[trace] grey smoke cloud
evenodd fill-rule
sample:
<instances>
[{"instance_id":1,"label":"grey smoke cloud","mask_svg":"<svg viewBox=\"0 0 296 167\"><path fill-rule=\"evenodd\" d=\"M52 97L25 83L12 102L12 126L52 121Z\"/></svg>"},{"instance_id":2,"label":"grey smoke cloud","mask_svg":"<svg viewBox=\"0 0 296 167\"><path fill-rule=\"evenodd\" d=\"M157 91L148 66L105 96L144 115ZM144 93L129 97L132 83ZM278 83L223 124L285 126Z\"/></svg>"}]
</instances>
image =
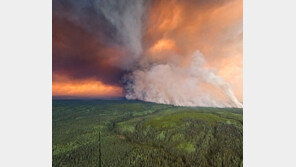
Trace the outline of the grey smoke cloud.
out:
<instances>
[{"instance_id":1,"label":"grey smoke cloud","mask_svg":"<svg viewBox=\"0 0 296 167\"><path fill-rule=\"evenodd\" d=\"M66 32L73 31L73 35L69 35L65 38L65 33L61 33L61 36L56 35L55 40L60 41L60 39L67 39L68 47L74 47L69 51L59 45L54 49L54 59L53 66L57 69L69 72L74 76L83 77L89 74L89 77L94 77L96 72L99 80L105 83L118 85L117 81L122 80L125 94L127 99L137 99L152 102L177 105L178 106L201 106L224 107L242 107L242 105L235 96L229 83L228 83L216 73L214 68L211 69L206 66L207 63L204 57L210 62L216 58L216 54L220 52L225 45L220 45L215 53L204 55L200 52L201 48L196 47L194 53L181 55L180 53L166 52L160 56L159 61L154 61L150 59L145 47L143 47L145 42L143 38L146 30L147 12L152 2L157 5L159 1L147 0L82 0L78 1L64 0L53 1L53 17L58 18L54 23L54 29L58 32L62 29ZM233 44L232 37L240 36L242 30L240 22L236 26L230 25L224 29L229 29L228 33L222 33L224 37L210 38L208 33L215 32L214 30L218 25L208 23L205 27L201 26L202 35L194 37L194 40L187 40L188 36L183 37L182 31L171 31L164 36L159 35L159 38L173 38L177 32L177 44L181 49L191 47L187 44L196 42L196 46L213 46L211 50L215 50L216 45L230 41L229 45ZM176 2L184 2L189 9L188 13L197 11L190 6L197 5L200 11L213 7L226 4L229 0L225 0L218 3L215 1L173 1ZM183 66L177 62L189 57L191 61L189 65ZM84 40L80 40L82 35L76 34L87 34ZM172 1L161 1L159 3L164 4ZM89 45L84 41L93 40ZM114 49L117 52L110 52ZM109 51L107 55L105 50ZM65 26L68 21L69 25ZM150 38L156 40L158 38ZM226 48L225 52L229 52Z\"/></svg>"},{"instance_id":2,"label":"grey smoke cloud","mask_svg":"<svg viewBox=\"0 0 296 167\"><path fill-rule=\"evenodd\" d=\"M148 64L142 61L141 64L136 62L143 56L142 40L144 25L144 17L147 3L142 0L124 0L120 1L114 0L101 0L96 2L97 9L102 12L105 17L116 29L116 36L127 49L128 47L129 55L123 62L123 68L133 71L124 78L127 78L125 87L126 97L128 99L137 99L145 101L183 106L203 106L226 107L242 107L242 105L236 98L230 87L221 77L217 76L214 70L205 68L205 61L203 55L198 51L192 54L192 61L190 65L185 67L181 67L174 63L170 60L166 62ZM145 67L141 66L145 63ZM205 88L205 85L210 88Z\"/></svg>"},{"instance_id":3,"label":"grey smoke cloud","mask_svg":"<svg viewBox=\"0 0 296 167\"><path fill-rule=\"evenodd\" d=\"M96 2L96 6L116 29L116 35L122 44L128 48L129 54L130 57L124 60L124 66L126 69L130 69L134 62L139 58L143 51L142 46L142 40L143 18L145 11L145 4L143 0L100 0Z\"/></svg>"}]
</instances>

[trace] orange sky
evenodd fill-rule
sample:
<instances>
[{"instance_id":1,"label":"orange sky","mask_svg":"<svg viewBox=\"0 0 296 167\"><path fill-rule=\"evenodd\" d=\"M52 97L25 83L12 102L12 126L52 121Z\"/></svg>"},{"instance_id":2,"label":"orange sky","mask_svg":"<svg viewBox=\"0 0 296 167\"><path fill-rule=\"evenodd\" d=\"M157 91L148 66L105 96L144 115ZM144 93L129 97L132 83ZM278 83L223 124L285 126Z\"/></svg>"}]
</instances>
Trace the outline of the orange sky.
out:
<instances>
[{"instance_id":1,"label":"orange sky","mask_svg":"<svg viewBox=\"0 0 296 167\"><path fill-rule=\"evenodd\" d=\"M242 41L242 27L243 5L241 0L207 1L209 2L200 1L160 0L153 0L146 12L145 27L142 40L143 46L143 53L140 62L144 60L153 63L158 63L171 61L175 61L178 65L185 66L192 61L189 55L198 50L202 52L208 64L208 68L212 68L216 70L218 75L225 79L231 86L238 100L242 102L243 93L242 84L243 80L242 75L243 64ZM53 96L79 96L100 97L109 96L107 97L123 96L122 87L118 84L111 84L108 82L114 78L101 80L105 76L97 78L92 77L78 78L65 76L61 77L59 72L54 72L52 77L60 79L53 79L53 84L52 88ZM118 47L114 48L106 47L102 44L97 42L93 35L86 33L81 34L81 29L69 27L66 32L71 32L77 41L81 38L83 43L79 44L83 49L86 55L82 54L81 59L89 54L100 54L105 56L94 60L94 56L85 58L85 60L90 59L89 63L98 62L89 70L96 69L100 73L107 72L106 76L110 76L118 70L116 65L125 59L125 52L120 53ZM65 35L63 34L54 39L53 46L64 46L60 49L71 49L72 42L65 42ZM60 26L54 30L54 34L59 34L59 30L65 26ZM80 75L82 70L78 70ZM59 60L54 64L58 64Z\"/></svg>"},{"instance_id":2,"label":"orange sky","mask_svg":"<svg viewBox=\"0 0 296 167\"><path fill-rule=\"evenodd\" d=\"M166 1L161 0L159 1L154 1L149 11L148 27L144 37L144 46L147 50L146 55L151 62L165 62L170 61L170 59L186 66L188 64L192 61L190 54L197 50L201 51L205 57L209 68L212 68L216 70L218 75L225 79L231 86L235 94L239 101L242 101L243 93L242 89L243 79L243 73L242 30L243 8L243 1L239 0L225 1L220 4L211 3L199 4L194 4L198 1L180 1L176 0Z\"/></svg>"},{"instance_id":3,"label":"orange sky","mask_svg":"<svg viewBox=\"0 0 296 167\"><path fill-rule=\"evenodd\" d=\"M53 96L61 96L82 97L117 97L122 96L122 88L117 86L113 86L104 84L100 81L97 81L93 79L73 80L70 79L64 76L56 76L54 77L59 77L58 81L54 81L52 85L52 92Z\"/></svg>"}]
</instances>

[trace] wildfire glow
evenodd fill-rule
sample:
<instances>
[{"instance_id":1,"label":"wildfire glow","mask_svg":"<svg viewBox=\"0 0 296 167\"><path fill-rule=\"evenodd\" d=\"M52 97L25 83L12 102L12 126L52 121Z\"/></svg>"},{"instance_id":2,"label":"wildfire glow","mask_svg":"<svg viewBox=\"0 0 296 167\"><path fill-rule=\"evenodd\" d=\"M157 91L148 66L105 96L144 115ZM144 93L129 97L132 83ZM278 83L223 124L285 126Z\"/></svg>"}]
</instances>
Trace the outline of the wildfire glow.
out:
<instances>
[{"instance_id":1,"label":"wildfire glow","mask_svg":"<svg viewBox=\"0 0 296 167\"><path fill-rule=\"evenodd\" d=\"M78 80L72 80L66 79L62 81L53 82L52 87L52 92L54 96L67 96L88 97L107 97L105 96L112 97L117 97L122 96L122 88L117 86L113 86L104 84L102 82L89 79L90 80L82 80L76 81Z\"/></svg>"},{"instance_id":2,"label":"wildfire glow","mask_svg":"<svg viewBox=\"0 0 296 167\"><path fill-rule=\"evenodd\" d=\"M101 1L93 8L99 12L84 12L83 7L73 4L74 10L62 7L58 15L67 10L63 16L56 16L61 22L56 21L53 46L57 56L54 63L57 67L57 73L65 73L70 76L61 76L54 74L52 90L54 96L88 96L92 97L115 96L126 96L122 92L124 86L119 83L125 73L135 70L146 70L156 66L163 67L169 67L173 66L173 70L190 68L194 58L192 55L197 51L201 53L206 63L203 68L210 70L214 69L216 75L225 81L237 99L241 102L243 98L242 85L243 81L242 76L243 63L242 42L243 0L212 1L154 0L139 0L130 4L112 3L108 1ZM214 99L224 100L225 93L206 82L199 85L206 92L217 95ZM147 83L156 78L148 76ZM156 91L153 86L147 91ZM75 15L74 19L70 17L69 13ZM177 76L179 80L181 84L182 76ZM157 72L148 73L157 75ZM98 18L98 14L104 14ZM189 78L183 78L185 82ZM84 19L95 19L90 21ZM69 19L64 20L64 16Z\"/></svg>"}]
</instances>

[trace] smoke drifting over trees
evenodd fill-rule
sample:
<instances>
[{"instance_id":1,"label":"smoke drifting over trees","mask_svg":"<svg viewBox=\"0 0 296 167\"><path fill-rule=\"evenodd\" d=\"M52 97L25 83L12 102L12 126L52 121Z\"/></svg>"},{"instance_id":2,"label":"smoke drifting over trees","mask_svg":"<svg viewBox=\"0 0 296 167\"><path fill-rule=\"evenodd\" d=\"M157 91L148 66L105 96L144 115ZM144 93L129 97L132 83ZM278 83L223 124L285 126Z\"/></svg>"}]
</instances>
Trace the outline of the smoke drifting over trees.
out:
<instances>
[{"instance_id":1,"label":"smoke drifting over trees","mask_svg":"<svg viewBox=\"0 0 296 167\"><path fill-rule=\"evenodd\" d=\"M242 1L236 0L211 1L195 0L186 1L170 0L124 0L120 1L112 0L94 0L75 1L62 0L53 2L53 75L63 75L73 79L94 79L104 84L123 88L126 99L136 99L153 102L185 106L241 107L242 93Z\"/></svg>"}]
</instances>

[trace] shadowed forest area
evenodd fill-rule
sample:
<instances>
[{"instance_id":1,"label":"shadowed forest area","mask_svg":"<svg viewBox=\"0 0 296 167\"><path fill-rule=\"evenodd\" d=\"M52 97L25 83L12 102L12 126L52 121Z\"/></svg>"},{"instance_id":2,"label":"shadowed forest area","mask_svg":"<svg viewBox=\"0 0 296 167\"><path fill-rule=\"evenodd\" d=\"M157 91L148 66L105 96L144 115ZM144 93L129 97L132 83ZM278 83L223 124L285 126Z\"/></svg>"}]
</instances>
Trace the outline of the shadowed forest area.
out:
<instances>
[{"instance_id":1,"label":"shadowed forest area","mask_svg":"<svg viewBox=\"0 0 296 167\"><path fill-rule=\"evenodd\" d=\"M117 100L53 100L52 127L52 165L55 167L66 166L99 167L156 166L172 166L181 167L190 166L213 167L238 167L243 166L243 109L228 108L186 107L181 107L137 101Z\"/></svg>"}]
</instances>

